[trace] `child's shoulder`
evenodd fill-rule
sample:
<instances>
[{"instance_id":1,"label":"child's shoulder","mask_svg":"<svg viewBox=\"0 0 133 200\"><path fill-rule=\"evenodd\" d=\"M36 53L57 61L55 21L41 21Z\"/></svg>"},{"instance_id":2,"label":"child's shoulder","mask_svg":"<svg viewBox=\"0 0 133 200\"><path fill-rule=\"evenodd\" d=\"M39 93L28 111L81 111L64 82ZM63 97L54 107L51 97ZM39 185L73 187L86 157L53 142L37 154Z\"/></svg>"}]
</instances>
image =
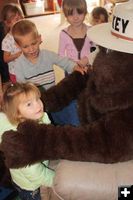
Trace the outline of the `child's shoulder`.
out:
<instances>
[{"instance_id":1,"label":"child's shoulder","mask_svg":"<svg viewBox=\"0 0 133 200\"><path fill-rule=\"evenodd\" d=\"M14 40L13 36L9 33L7 33L3 39L2 42L2 44L9 44L13 43L14 45Z\"/></svg>"},{"instance_id":2,"label":"child's shoulder","mask_svg":"<svg viewBox=\"0 0 133 200\"><path fill-rule=\"evenodd\" d=\"M69 32L69 26L61 30L60 34L60 38L61 36L64 40L65 39L70 37Z\"/></svg>"},{"instance_id":3,"label":"child's shoulder","mask_svg":"<svg viewBox=\"0 0 133 200\"><path fill-rule=\"evenodd\" d=\"M4 38L5 39L14 40L13 35L9 33L7 33Z\"/></svg>"},{"instance_id":4,"label":"child's shoulder","mask_svg":"<svg viewBox=\"0 0 133 200\"><path fill-rule=\"evenodd\" d=\"M60 33L63 34L69 33L68 32L70 25L68 26L63 28Z\"/></svg>"},{"instance_id":5,"label":"child's shoulder","mask_svg":"<svg viewBox=\"0 0 133 200\"><path fill-rule=\"evenodd\" d=\"M6 113L0 112L0 123L1 121L1 120L6 119L7 119L6 115L4 114Z\"/></svg>"},{"instance_id":6,"label":"child's shoulder","mask_svg":"<svg viewBox=\"0 0 133 200\"><path fill-rule=\"evenodd\" d=\"M5 113L1 112L0 113L0 143L1 141L1 137L4 132L11 129L15 130L16 128L16 126L13 126L9 121Z\"/></svg>"}]
</instances>

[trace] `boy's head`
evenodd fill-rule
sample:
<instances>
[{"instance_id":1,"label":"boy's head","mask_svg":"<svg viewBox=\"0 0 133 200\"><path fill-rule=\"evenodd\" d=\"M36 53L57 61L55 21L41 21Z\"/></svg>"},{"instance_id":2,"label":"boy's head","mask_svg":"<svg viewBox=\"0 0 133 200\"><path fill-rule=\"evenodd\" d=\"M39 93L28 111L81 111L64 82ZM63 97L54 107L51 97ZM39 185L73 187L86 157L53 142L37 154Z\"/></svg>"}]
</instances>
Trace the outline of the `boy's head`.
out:
<instances>
[{"instance_id":1,"label":"boy's head","mask_svg":"<svg viewBox=\"0 0 133 200\"><path fill-rule=\"evenodd\" d=\"M41 37L38 32L36 25L31 21L29 20L24 20L26 19L19 21L12 27L12 34L14 38L15 41L22 51L25 56L30 59L34 59L34 58L38 57L39 50L39 46L41 42Z\"/></svg>"},{"instance_id":2,"label":"boy's head","mask_svg":"<svg viewBox=\"0 0 133 200\"><path fill-rule=\"evenodd\" d=\"M3 8L1 14L2 21L3 21L6 27L7 33L11 28L16 22L24 17L23 14L23 13L19 6L15 5L17 4L9 3L11 4L6 4Z\"/></svg>"},{"instance_id":3,"label":"boy's head","mask_svg":"<svg viewBox=\"0 0 133 200\"><path fill-rule=\"evenodd\" d=\"M104 8L99 6L97 7L96 7L92 10L91 15L91 24L94 25L103 23L108 22L109 15L108 14L107 10Z\"/></svg>"},{"instance_id":4,"label":"boy's head","mask_svg":"<svg viewBox=\"0 0 133 200\"><path fill-rule=\"evenodd\" d=\"M41 95L39 90L34 84L30 83L15 83L15 84L8 87L3 96L3 110L11 123L16 125L21 122L27 119L38 120L42 117L43 113L43 105L41 100L40 99Z\"/></svg>"},{"instance_id":5,"label":"boy's head","mask_svg":"<svg viewBox=\"0 0 133 200\"><path fill-rule=\"evenodd\" d=\"M74 12L75 8L78 14L82 14L86 15L87 13L87 5L85 0L63 0L62 6L65 17L67 17L71 15L73 15L73 10Z\"/></svg>"}]
</instances>

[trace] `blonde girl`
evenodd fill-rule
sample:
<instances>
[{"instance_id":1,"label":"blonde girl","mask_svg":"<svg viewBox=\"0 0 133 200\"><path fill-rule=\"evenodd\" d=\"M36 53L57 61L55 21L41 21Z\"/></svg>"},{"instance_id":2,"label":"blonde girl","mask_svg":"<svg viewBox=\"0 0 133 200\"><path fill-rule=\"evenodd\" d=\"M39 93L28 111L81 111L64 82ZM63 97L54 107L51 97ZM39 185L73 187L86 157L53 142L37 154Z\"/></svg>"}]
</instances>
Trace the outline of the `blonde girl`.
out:
<instances>
[{"instance_id":1,"label":"blonde girl","mask_svg":"<svg viewBox=\"0 0 133 200\"><path fill-rule=\"evenodd\" d=\"M40 98L41 97L39 89L33 84L31 83L17 83L8 87L3 96L3 112L4 112L0 118L0 120L1 134L7 130L11 129L15 130L16 129L18 124L21 122L25 121L27 119L35 120L41 123L49 124L51 122L50 121L47 115L43 110L43 104ZM10 169L10 172L13 183L16 189L18 190L19 196L22 200L28 199L29 200L39 200L41 199L40 194L40 188L42 185L48 187L52 185L54 175L54 171L52 170L48 167L49 163L49 161L43 161L45 162L36 163L36 164L17 169Z\"/></svg>"}]
</instances>

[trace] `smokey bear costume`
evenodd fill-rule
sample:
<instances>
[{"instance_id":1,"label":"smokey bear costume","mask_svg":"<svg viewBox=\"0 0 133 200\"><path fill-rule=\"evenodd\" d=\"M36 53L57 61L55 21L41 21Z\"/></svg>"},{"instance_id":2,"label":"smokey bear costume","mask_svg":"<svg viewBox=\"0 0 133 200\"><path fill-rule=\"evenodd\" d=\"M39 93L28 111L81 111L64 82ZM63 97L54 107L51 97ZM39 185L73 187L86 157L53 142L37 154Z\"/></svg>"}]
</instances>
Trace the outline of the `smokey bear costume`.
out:
<instances>
[{"instance_id":1,"label":"smokey bear costume","mask_svg":"<svg viewBox=\"0 0 133 200\"><path fill-rule=\"evenodd\" d=\"M65 159L77 161L91 161L103 163L111 163L127 161L133 159L133 33L132 29L133 25L133 0L128 3L124 3L117 6L114 11L114 16L111 30L112 35L109 30L111 26L110 23L98 25L90 29L88 33L89 37L100 46L109 48L105 50L101 49L94 60L92 72L82 75L78 72L74 72L59 83L58 85L51 88L42 95L46 109L51 112L60 110L72 100L76 98L78 99L78 111L81 124L79 127L46 125L37 123L32 121L27 121L19 125L17 131L8 131L3 134L1 148L4 153L7 167L14 168L22 167L46 159ZM131 8L131 12L129 12L129 7Z\"/></svg>"}]
</instances>

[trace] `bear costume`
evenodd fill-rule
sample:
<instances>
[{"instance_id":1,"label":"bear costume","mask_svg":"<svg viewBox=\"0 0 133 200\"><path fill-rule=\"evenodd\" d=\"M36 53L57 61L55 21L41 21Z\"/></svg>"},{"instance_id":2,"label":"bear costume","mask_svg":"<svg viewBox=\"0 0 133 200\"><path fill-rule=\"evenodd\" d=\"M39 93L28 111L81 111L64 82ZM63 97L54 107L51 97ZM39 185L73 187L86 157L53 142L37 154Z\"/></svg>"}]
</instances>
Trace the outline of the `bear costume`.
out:
<instances>
[{"instance_id":1,"label":"bear costume","mask_svg":"<svg viewBox=\"0 0 133 200\"><path fill-rule=\"evenodd\" d=\"M10 168L18 168L40 161L58 159L65 159L79 161L91 161L105 163L111 163L127 161L133 159L133 69L132 65L133 61L133 34L132 30L133 24L132 20L133 16L133 12L130 12L129 14L129 6L133 10L133 1L115 6L114 13L111 31L109 31L110 27L110 23L97 25L91 28L88 32L89 37L96 43L103 47L99 47L100 50L95 59L93 65L93 69L84 75L82 75L78 72L74 72L59 83L42 94L42 99L44 102L46 109L51 112L58 111L70 103L73 99L77 99L77 107L81 125L77 127L71 126L59 126L39 124L36 122L28 120L19 125L17 131L13 131L11 130L4 133L2 137L1 149L4 153L6 166Z\"/></svg>"}]
</instances>

